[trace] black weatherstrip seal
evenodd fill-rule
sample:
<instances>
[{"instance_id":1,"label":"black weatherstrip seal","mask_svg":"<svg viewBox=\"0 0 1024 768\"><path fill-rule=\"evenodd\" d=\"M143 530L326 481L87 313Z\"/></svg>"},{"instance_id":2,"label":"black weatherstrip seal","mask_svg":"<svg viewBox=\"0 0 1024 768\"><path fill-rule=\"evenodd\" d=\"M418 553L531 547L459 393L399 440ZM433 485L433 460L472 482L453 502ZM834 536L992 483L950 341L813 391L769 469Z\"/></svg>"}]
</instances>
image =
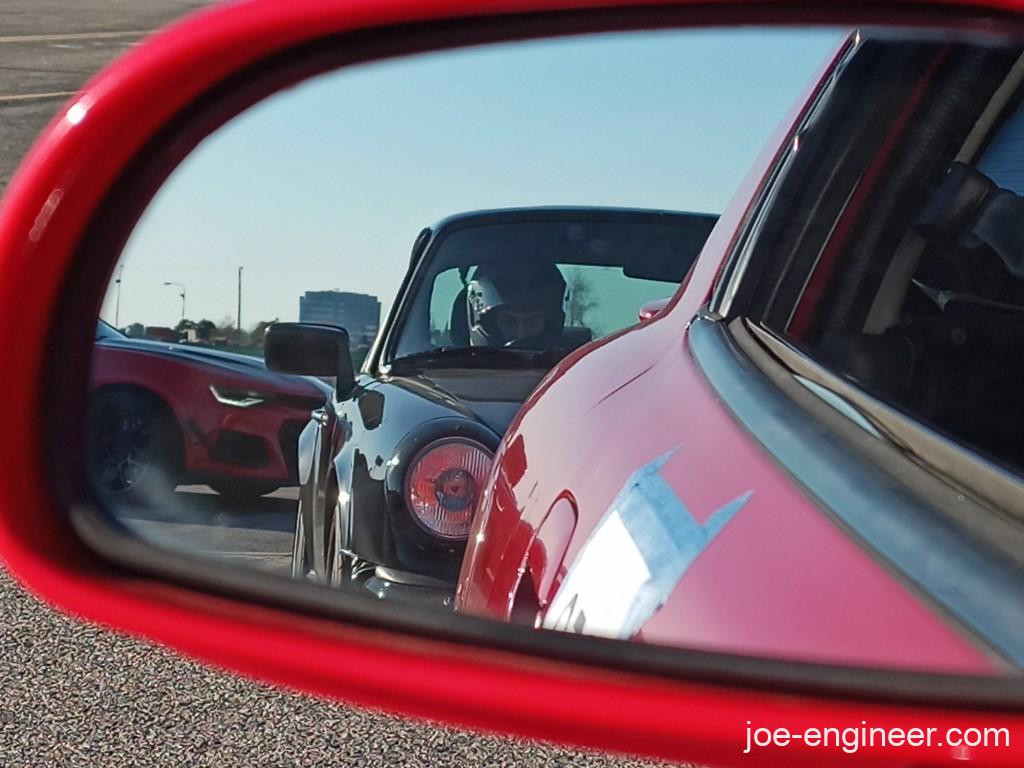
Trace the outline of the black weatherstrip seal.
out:
<instances>
[{"instance_id":1,"label":"black weatherstrip seal","mask_svg":"<svg viewBox=\"0 0 1024 768\"><path fill-rule=\"evenodd\" d=\"M924 505L911 491L843 442L782 393L736 345L726 324L700 317L690 327L690 345L697 362L716 393L743 426L824 509L906 577L914 585L1019 670L1024 668L1024 572L964 535L952 522Z\"/></svg>"}]
</instances>

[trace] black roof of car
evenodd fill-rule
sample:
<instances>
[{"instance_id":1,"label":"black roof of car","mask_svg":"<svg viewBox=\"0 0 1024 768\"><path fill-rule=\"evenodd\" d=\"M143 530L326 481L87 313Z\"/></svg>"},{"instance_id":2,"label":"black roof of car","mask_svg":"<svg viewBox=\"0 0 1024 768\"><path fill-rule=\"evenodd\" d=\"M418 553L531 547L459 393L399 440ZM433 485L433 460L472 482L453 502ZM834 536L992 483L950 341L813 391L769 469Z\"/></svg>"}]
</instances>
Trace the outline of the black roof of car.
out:
<instances>
[{"instance_id":1,"label":"black roof of car","mask_svg":"<svg viewBox=\"0 0 1024 768\"><path fill-rule=\"evenodd\" d=\"M436 222L431 229L436 233L444 230L466 226L527 221L567 221L583 219L596 222L605 221L609 222L642 219L654 219L670 220L674 218L693 221L696 217L703 217L713 224L719 218L717 214L659 209L589 206L538 206L525 207L477 210L452 214Z\"/></svg>"},{"instance_id":2,"label":"black roof of car","mask_svg":"<svg viewBox=\"0 0 1024 768\"><path fill-rule=\"evenodd\" d=\"M600 207L533 207L474 211L449 216L421 235L413 258L418 258L444 243L446 265L470 266L494 259L514 258L522 254L546 254L564 264L581 264L624 268L627 276L667 281L680 282L703 246L719 218L716 214L647 209ZM555 231L545 226L520 225L579 224L579 229L569 226ZM462 237L460 233L479 228L478 237Z\"/></svg>"}]
</instances>

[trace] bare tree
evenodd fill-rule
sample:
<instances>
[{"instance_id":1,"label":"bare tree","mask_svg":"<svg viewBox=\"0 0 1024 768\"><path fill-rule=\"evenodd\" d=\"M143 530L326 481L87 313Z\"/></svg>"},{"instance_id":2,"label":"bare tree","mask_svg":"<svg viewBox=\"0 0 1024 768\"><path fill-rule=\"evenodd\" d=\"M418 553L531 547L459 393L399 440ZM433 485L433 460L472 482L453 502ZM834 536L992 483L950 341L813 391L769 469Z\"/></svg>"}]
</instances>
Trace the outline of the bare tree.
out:
<instances>
[{"instance_id":1,"label":"bare tree","mask_svg":"<svg viewBox=\"0 0 1024 768\"><path fill-rule=\"evenodd\" d=\"M250 343L256 346L263 346L267 329L271 325L279 321L276 317L272 320L263 320L258 322L249 333Z\"/></svg>"},{"instance_id":2,"label":"bare tree","mask_svg":"<svg viewBox=\"0 0 1024 768\"><path fill-rule=\"evenodd\" d=\"M591 282L587 278L579 269L573 269L568 273L567 286L568 297L567 302L567 325L574 327L586 326L586 314L598 305L597 300L593 298Z\"/></svg>"},{"instance_id":3,"label":"bare tree","mask_svg":"<svg viewBox=\"0 0 1024 768\"><path fill-rule=\"evenodd\" d=\"M207 344L211 339L216 330L216 326L214 322L208 319L202 319L195 325L196 335L198 340Z\"/></svg>"}]
</instances>

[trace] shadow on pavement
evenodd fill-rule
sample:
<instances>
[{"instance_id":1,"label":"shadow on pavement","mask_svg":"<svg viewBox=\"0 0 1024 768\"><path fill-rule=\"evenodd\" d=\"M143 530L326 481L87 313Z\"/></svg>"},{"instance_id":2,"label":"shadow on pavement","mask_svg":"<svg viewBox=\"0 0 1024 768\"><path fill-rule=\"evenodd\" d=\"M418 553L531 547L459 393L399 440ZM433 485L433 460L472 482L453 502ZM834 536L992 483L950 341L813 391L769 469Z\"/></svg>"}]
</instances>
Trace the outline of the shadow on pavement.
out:
<instances>
[{"instance_id":1,"label":"shadow on pavement","mask_svg":"<svg viewBox=\"0 0 1024 768\"><path fill-rule=\"evenodd\" d=\"M205 486L180 486L172 493L148 503L119 503L106 506L111 514L143 540L156 546L181 553L220 561L244 568L253 568L290 577L291 560L298 489L294 488L282 489L270 495L241 503L226 499Z\"/></svg>"}]
</instances>

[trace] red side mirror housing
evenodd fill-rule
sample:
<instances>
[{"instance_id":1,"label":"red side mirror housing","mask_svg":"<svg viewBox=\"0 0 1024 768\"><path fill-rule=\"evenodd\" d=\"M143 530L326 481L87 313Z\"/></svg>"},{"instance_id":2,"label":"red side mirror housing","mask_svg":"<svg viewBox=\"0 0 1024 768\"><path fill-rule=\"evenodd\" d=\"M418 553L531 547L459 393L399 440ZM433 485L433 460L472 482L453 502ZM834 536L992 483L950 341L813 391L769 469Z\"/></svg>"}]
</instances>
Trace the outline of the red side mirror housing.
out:
<instances>
[{"instance_id":1,"label":"red side mirror housing","mask_svg":"<svg viewBox=\"0 0 1024 768\"><path fill-rule=\"evenodd\" d=\"M998 0L955 3L940 10L908 0L869 14L854 3L769 1L738 6L728 0L636 7L626 0L514 0L502 3L485 0L359 0L255 1L211 8L154 36L88 84L54 119L11 183L0 212L0 353L6 375L0 377L0 467L0 555L27 586L63 611L175 648L184 654L244 675L346 702L463 726L629 754L737 766L851 764L886 766L1021 765L1024 753L1024 712L1002 680L979 681L965 699L959 678L898 673L903 690L882 696L874 692L889 673L740 658L700 651L642 650L634 644L506 627L468 618L459 628L427 615L398 620L374 608L334 612L327 600L296 600L261 583L209 586L205 569L197 564L194 581L172 576L158 562L128 566L114 555L119 546L130 556L131 543L114 541L101 552L86 517L73 525L69 511L85 497L81 482L60 485L53 467L53 443L81 444L80 425L57 433L49 414L56 394L84 387L92 327L66 328L65 317L93 317L118 249L111 246L108 264L88 263L81 257L96 215L115 184L144 165L170 162L149 152L155 137L173 132L180 114L224 84L244 90L244 74L297 48L321 44L352 48L354 60L488 40L611 28L754 23L844 23L852 19L983 26L995 15L1017 25L1024 17L1024 6ZM794 740L786 750L748 749L752 728L848 728L865 722L880 728L1004 728L1011 746L979 752L940 746L910 751L893 746L848 755L840 745L827 751ZM753 166L747 190L752 194L773 157L769 151ZM652 321L671 299L659 299L640 307L639 322ZM75 347L84 349L58 372L50 351ZM723 216L724 232L743 219L747 205L736 205Z\"/></svg>"},{"instance_id":2,"label":"red side mirror housing","mask_svg":"<svg viewBox=\"0 0 1024 768\"><path fill-rule=\"evenodd\" d=\"M671 297L653 300L642 305L638 312L638 318L641 323L648 322L659 314L671 301Z\"/></svg>"}]
</instances>

